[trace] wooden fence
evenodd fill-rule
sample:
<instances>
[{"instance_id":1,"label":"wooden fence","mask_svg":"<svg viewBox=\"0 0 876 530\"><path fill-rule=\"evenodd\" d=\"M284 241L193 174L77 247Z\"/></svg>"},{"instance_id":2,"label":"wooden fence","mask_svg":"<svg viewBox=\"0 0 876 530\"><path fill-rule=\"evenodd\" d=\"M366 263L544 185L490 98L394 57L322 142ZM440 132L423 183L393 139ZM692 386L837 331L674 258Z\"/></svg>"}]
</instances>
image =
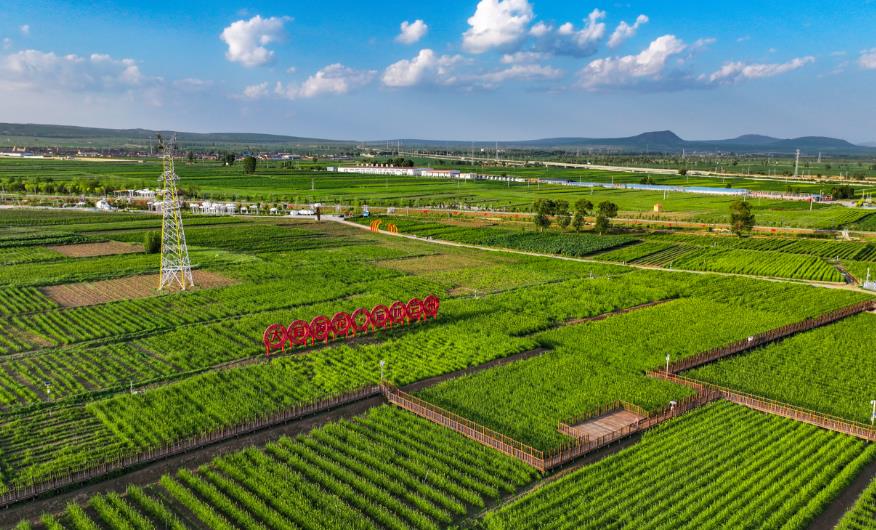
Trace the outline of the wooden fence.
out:
<instances>
[{"instance_id":1,"label":"wooden fence","mask_svg":"<svg viewBox=\"0 0 876 530\"><path fill-rule=\"evenodd\" d=\"M332 395L320 400L281 411L261 418L218 430L162 447L152 449L136 454L120 455L116 458L93 464L84 464L78 469L72 469L56 474L44 481L17 488L0 495L0 508L4 508L16 503L56 490L98 478L121 470L154 462L240 436L357 401L380 394L380 386L367 386L348 393Z\"/></svg>"},{"instance_id":2,"label":"wooden fence","mask_svg":"<svg viewBox=\"0 0 876 530\"><path fill-rule=\"evenodd\" d=\"M446 427L486 446L518 459L540 470L545 472L543 452L456 414L429 403L388 384L384 384L382 388L387 399L391 403L442 426Z\"/></svg>"},{"instance_id":3,"label":"wooden fence","mask_svg":"<svg viewBox=\"0 0 876 530\"><path fill-rule=\"evenodd\" d=\"M673 374L666 374L661 371L649 373L649 375L682 384L702 392L712 391L717 393L724 399L753 409L810 424L833 431L876 442L876 429L872 426L794 406L774 400L753 395L723 387Z\"/></svg>"},{"instance_id":4,"label":"wooden fence","mask_svg":"<svg viewBox=\"0 0 876 530\"><path fill-rule=\"evenodd\" d=\"M384 385L383 390L386 397L389 402L440 425L459 433L477 442L520 460L543 472L555 468L642 430L647 429L720 397L716 392L706 392L690 397L660 411L648 413L632 404L646 416L638 422L596 438L584 440L577 438L547 453L529 446L477 423L418 398L392 386ZM623 402L600 407L604 413L617 408L612 406ZM587 416L594 417L595 412L591 411Z\"/></svg>"},{"instance_id":5,"label":"wooden fence","mask_svg":"<svg viewBox=\"0 0 876 530\"><path fill-rule=\"evenodd\" d=\"M668 368L669 374L675 374L696 367L713 362L721 358L740 353L797 333L810 330L862 312L876 310L876 300L867 300L825 313L819 316L777 328L719 347L670 363Z\"/></svg>"},{"instance_id":6,"label":"wooden fence","mask_svg":"<svg viewBox=\"0 0 876 530\"><path fill-rule=\"evenodd\" d=\"M648 412L635 405L631 405L635 409L626 409L639 413L644 417L637 422L615 431L606 434L598 438L576 439L567 443L545 456L544 468L549 469L562 465L637 432L646 430L672 418L676 417L705 404L720 398L720 394L710 390L705 390L696 395L680 400L674 405L669 405L658 411ZM619 409L606 406L599 408L606 409L603 413ZM580 417L595 417L600 414L589 413ZM625 402L617 402L623 409Z\"/></svg>"}]
</instances>

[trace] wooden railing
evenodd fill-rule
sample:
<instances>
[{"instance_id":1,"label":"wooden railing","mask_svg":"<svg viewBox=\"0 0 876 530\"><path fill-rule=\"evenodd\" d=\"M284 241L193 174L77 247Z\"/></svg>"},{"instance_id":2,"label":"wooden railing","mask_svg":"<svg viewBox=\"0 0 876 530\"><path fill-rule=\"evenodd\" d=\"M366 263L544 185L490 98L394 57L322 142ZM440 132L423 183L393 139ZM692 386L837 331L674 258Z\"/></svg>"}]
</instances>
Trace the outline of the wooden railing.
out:
<instances>
[{"instance_id":1,"label":"wooden railing","mask_svg":"<svg viewBox=\"0 0 876 530\"><path fill-rule=\"evenodd\" d=\"M659 411L649 413L634 405L644 417L637 422L599 437L584 439L577 438L547 453L529 446L468 419L418 398L390 385L383 385L383 392L389 402L440 425L455 431L471 439L522 461L543 472L552 469L642 430L647 429L719 397L718 393L708 392L690 397L673 406L669 406ZM624 402L619 401L599 408L586 416L594 417L624 406Z\"/></svg>"},{"instance_id":2,"label":"wooden railing","mask_svg":"<svg viewBox=\"0 0 876 530\"><path fill-rule=\"evenodd\" d=\"M688 357L670 363L668 368L669 374L675 374L696 367L713 362L718 359L743 352L800 332L810 330L862 312L876 310L876 300L867 300L822 314L817 317L811 318L754 335L747 338Z\"/></svg>"},{"instance_id":3,"label":"wooden railing","mask_svg":"<svg viewBox=\"0 0 876 530\"><path fill-rule=\"evenodd\" d=\"M682 384L700 391L710 391L718 393L724 399L753 409L810 424L833 431L876 442L876 429L872 426L846 419L791 405L778 401L734 390L724 387L660 371L650 373L649 375Z\"/></svg>"},{"instance_id":4,"label":"wooden railing","mask_svg":"<svg viewBox=\"0 0 876 530\"><path fill-rule=\"evenodd\" d=\"M505 454L516 458L540 470L545 472L543 452L507 436L416 397L388 384L382 386L384 394L389 402L440 425L450 429L484 445L495 449Z\"/></svg>"},{"instance_id":5,"label":"wooden railing","mask_svg":"<svg viewBox=\"0 0 876 530\"><path fill-rule=\"evenodd\" d=\"M70 469L55 474L43 481L16 488L0 495L0 508L62 488L92 480L121 470L154 462L276 425L380 394L380 386L367 386L351 392L333 395L314 402L298 406L230 427L225 427L218 430L172 444L148 450L135 454L121 454L113 459L106 459L99 463L85 463L77 469Z\"/></svg>"}]
</instances>

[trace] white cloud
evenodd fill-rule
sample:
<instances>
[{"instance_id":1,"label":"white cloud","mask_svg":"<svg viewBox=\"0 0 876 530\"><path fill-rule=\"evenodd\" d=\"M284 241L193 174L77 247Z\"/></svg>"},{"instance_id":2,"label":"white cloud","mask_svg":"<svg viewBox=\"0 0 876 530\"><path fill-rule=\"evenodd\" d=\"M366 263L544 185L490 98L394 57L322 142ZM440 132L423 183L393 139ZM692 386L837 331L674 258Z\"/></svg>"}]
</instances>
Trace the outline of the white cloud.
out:
<instances>
[{"instance_id":1,"label":"white cloud","mask_svg":"<svg viewBox=\"0 0 876 530\"><path fill-rule=\"evenodd\" d=\"M395 38L396 42L407 44L412 44L417 42L425 36L428 31L429 27L423 20L418 19L413 22L403 21L400 26L400 34Z\"/></svg>"},{"instance_id":2,"label":"white cloud","mask_svg":"<svg viewBox=\"0 0 876 530\"><path fill-rule=\"evenodd\" d=\"M583 87L589 89L596 89L604 87L622 87L635 85L642 82L654 82L662 79L667 62L671 57L684 51L687 47L684 42L673 35L664 35L652 41L648 47L639 54L598 59L592 61L580 71L580 82Z\"/></svg>"},{"instance_id":3,"label":"white cloud","mask_svg":"<svg viewBox=\"0 0 876 530\"><path fill-rule=\"evenodd\" d=\"M263 82L258 84L252 85L245 87L241 95L243 99L259 99L265 97L269 95L269 82Z\"/></svg>"},{"instance_id":4,"label":"white cloud","mask_svg":"<svg viewBox=\"0 0 876 530\"><path fill-rule=\"evenodd\" d=\"M12 39L5 37L2 42L2 49L7 50L11 48L13 43Z\"/></svg>"},{"instance_id":5,"label":"white cloud","mask_svg":"<svg viewBox=\"0 0 876 530\"><path fill-rule=\"evenodd\" d=\"M499 61L504 64L515 64L536 62L546 58L546 54L539 52L534 52L521 51L510 54L504 54Z\"/></svg>"},{"instance_id":6,"label":"white cloud","mask_svg":"<svg viewBox=\"0 0 876 530\"><path fill-rule=\"evenodd\" d=\"M388 66L382 76L382 83L388 87L407 87L430 83L439 84L452 84L455 80L451 68L462 60L462 56L437 55L432 49L421 49L415 58L402 60Z\"/></svg>"},{"instance_id":7,"label":"white cloud","mask_svg":"<svg viewBox=\"0 0 876 530\"><path fill-rule=\"evenodd\" d=\"M237 62L247 67L261 66L270 63L274 57L274 52L265 46L284 38L284 25L290 17L278 17L262 18L259 14L248 20L237 20L223 30L219 38L229 46L225 56L229 61Z\"/></svg>"},{"instance_id":8,"label":"white cloud","mask_svg":"<svg viewBox=\"0 0 876 530\"><path fill-rule=\"evenodd\" d=\"M868 50L863 50L860 55L858 61L859 66L864 69L876 69L876 47Z\"/></svg>"},{"instance_id":9,"label":"white cloud","mask_svg":"<svg viewBox=\"0 0 876 530\"><path fill-rule=\"evenodd\" d=\"M328 94L341 95L366 85L372 81L376 73L372 70L355 70L339 63L335 63L324 67L309 77L301 84L290 83L285 85L277 81L274 90L275 94L287 99L311 98ZM259 97L263 95L259 91Z\"/></svg>"},{"instance_id":10,"label":"white cloud","mask_svg":"<svg viewBox=\"0 0 876 530\"><path fill-rule=\"evenodd\" d=\"M606 12L595 8L587 16L582 27L578 29L570 22L565 22L554 30L553 26L539 22L530 30L530 34L537 39L536 45L538 49L548 53L560 55L569 55L579 57L584 57L595 53L599 43L605 36L606 26L601 20L605 18Z\"/></svg>"},{"instance_id":11,"label":"white cloud","mask_svg":"<svg viewBox=\"0 0 876 530\"><path fill-rule=\"evenodd\" d=\"M750 79L756 79L775 76L796 70L815 61L814 56L806 56L796 58L784 63L758 64L748 64L741 62L730 62L726 63L718 70L708 75L699 76L701 80L711 84L729 84Z\"/></svg>"},{"instance_id":12,"label":"white cloud","mask_svg":"<svg viewBox=\"0 0 876 530\"><path fill-rule=\"evenodd\" d=\"M117 60L106 54L93 53L88 58L73 54L61 55L29 49L12 53L0 58L0 72L5 88L15 87L24 89L39 90L93 91L116 90L125 90L151 83L161 82L158 78L145 78L135 60L127 58Z\"/></svg>"},{"instance_id":13,"label":"white cloud","mask_svg":"<svg viewBox=\"0 0 876 530\"><path fill-rule=\"evenodd\" d=\"M486 73L480 75L476 78L481 85L487 87L491 87L506 81L514 79L521 80L552 79L556 79L563 76L563 71L559 69L548 66L529 64L518 64L507 68Z\"/></svg>"},{"instance_id":14,"label":"white cloud","mask_svg":"<svg viewBox=\"0 0 876 530\"><path fill-rule=\"evenodd\" d=\"M528 26L534 16L532 7L527 0L480 0L473 15L467 21L470 27L463 35L462 49L471 53L482 53L495 48L505 48L517 44L526 35Z\"/></svg>"},{"instance_id":15,"label":"white cloud","mask_svg":"<svg viewBox=\"0 0 876 530\"><path fill-rule=\"evenodd\" d=\"M613 32L608 41L608 47L613 48L617 47L626 40L634 36L639 28L644 24L648 23L649 19L646 15L640 14L636 19L633 25L629 25L626 21L621 21Z\"/></svg>"},{"instance_id":16,"label":"white cloud","mask_svg":"<svg viewBox=\"0 0 876 530\"><path fill-rule=\"evenodd\" d=\"M29 24L24 24L19 27L20 33L25 36L29 36L30 32L30 28Z\"/></svg>"},{"instance_id":17,"label":"white cloud","mask_svg":"<svg viewBox=\"0 0 876 530\"><path fill-rule=\"evenodd\" d=\"M185 92L200 92L205 90L213 85L212 81L195 78L185 78L173 81L173 86Z\"/></svg>"}]
</instances>

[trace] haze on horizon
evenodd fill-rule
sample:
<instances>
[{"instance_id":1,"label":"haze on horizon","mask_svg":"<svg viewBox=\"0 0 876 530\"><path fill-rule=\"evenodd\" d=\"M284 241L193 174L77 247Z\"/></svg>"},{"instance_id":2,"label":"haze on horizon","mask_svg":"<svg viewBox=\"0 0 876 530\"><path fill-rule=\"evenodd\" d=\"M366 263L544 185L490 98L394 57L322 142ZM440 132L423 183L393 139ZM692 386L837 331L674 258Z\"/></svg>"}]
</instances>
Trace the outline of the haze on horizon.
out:
<instances>
[{"instance_id":1,"label":"haze on horizon","mask_svg":"<svg viewBox=\"0 0 876 530\"><path fill-rule=\"evenodd\" d=\"M358 3L346 0L306 3L201 1L150 6L128 1L90 3L87 10L73 2L12 0L0 16L0 121L105 127L171 129L196 132L255 132L342 139L408 138L470 140L515 140L566 136L615 137L668 128L686 139L718 139L753 133L782 137L832 136L858 143L876 141L876 111L871 90L876 78L876 1L834 1L829 11L814 1L740 2L717 6L693 2L565 3L542 0L471 0L416 5L401 1Z\"/></svg>"}]
</instances>

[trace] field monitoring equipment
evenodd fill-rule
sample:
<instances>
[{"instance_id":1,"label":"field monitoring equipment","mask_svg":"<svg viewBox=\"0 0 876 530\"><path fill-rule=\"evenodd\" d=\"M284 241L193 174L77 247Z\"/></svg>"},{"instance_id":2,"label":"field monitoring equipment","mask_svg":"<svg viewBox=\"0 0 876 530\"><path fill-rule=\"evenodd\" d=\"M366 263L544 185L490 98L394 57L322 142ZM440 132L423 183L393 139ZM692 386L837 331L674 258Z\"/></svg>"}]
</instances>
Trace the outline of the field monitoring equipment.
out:
<instances>
[{"instance_id":1,"label":"field monitoring equipment","mask_svg":"<svg viewBox=\"0 0 876 530\"><path fill-rule=\"evenodd\" d=\"M190 263L183 226L177 183L179 179L175 172L173 155L175 136L167 143L159 133L158 137L158 147L162 154L163 171L159 181L161 188L160 192L162 199L160 205L162 212L161 270L160 275L159 290L176 285L183 290L194 286Z\"/></svg>"}]
</instances>

